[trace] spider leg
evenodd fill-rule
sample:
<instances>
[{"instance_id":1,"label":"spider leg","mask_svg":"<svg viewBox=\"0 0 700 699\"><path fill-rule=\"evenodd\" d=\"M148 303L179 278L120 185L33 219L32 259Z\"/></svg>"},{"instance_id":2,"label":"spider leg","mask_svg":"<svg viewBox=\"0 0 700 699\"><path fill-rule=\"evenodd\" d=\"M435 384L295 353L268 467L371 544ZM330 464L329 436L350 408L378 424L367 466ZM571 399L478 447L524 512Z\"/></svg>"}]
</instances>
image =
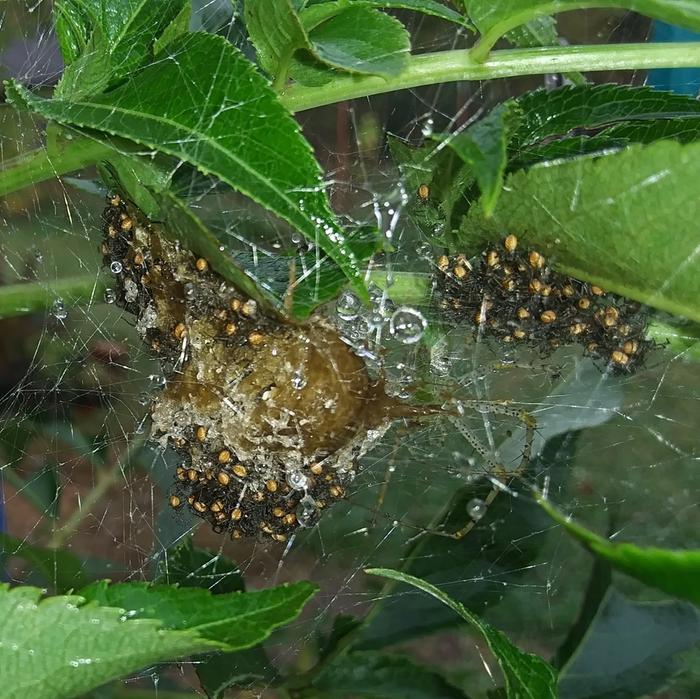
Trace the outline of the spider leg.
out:
<instances>
[{"instance_id":1,"label":"spider leg","mask_svg":"<svg viewBox=\"0 0 700 699\"><path fill-rule=\"evenodd\" d=\"M479 412L509 416L518 419L525 427L525 441L521 459L515 469L511 470L506 469L502 464L494 459L477 435L456 417L452 417L452 421L462 435L472 447L483 459L493 479L494 486L484 501L484 505L487 509L497 496L500 491L504 489L508 481L520 477L526 472L531 460L532 448L537 424L535 418L526 411L514 408L503 402L480 400L467 400L458 402L458 410L461 414L465 408L473 409ZM478 520L470 519L464 526L455 532L449 532L439 529L426 529L425 533L433 534L459 540L468 534L476 524Z\"/></svg>"}]
</instances>

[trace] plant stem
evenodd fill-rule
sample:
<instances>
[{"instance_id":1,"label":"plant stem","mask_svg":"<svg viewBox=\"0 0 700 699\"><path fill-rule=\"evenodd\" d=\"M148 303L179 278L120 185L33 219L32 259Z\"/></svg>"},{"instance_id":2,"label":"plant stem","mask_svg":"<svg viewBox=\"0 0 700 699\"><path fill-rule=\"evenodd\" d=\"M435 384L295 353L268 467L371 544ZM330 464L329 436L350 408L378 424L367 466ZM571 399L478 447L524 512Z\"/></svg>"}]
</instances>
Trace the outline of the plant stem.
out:
<instances>
[{"instance_id":1,"label":"plant stem","mask_svg":"<svg viewBox=\"0 0 700 699\"><path fill-rule=\"evenodd\" d=\"M700 43L644 43L638 44L550 47L504 50L492 52L483 63L475 59L468 50L445 51L412 56L406 69L396 77L388 79L376 76L344 76L320 87L290 86L280 99L291 111L296 112L349 99L439 83L472 80L485 80L518 76L581 71L585 72L600 71L684 67L700 67Z\"/></svg>"},{"instance_id":2,"label":"plant stem","mask_svg":"<svg viewBox=\"0 0 700 699\"><path fill-rule=\"evenodd\" d=\"M0 287L0 319L36 312L45 312L53 302L60 299L67 306L75 305L81 302L92 302L97 299L102 300L102 295L106 286L105 280L94 274L63 278L50 282L41 281L13 284Z\"/></svg>"},{"instance_id":3,"label":"plant stem","mask_svg":"<svg viewBox=\"0 0 700 699\"><path fill-rule=\"evenodd\" d=\"M527 3L523 10L508 12L506 17L481 35L478 42L471 50L472 58L479 62L484 61L493 47L499 39L510 31L538 17L545 17L554 15L564 10L569 11L587 9L618 7L629 8L630 2L611 0L567 0L565 8L559 0L551 0L547 2L541 1L537 3ZM665 19L651 10L647 13L658 19ZM666 22L673 23L673 18L666 16Z\"/></svg>"},{"instance_id":4,"label":"plant stem","mask_svg":"<svg viewBox=\"0 0 700 699\"><path fill-rule=\"evenodd\" d=\"M492 52L482 63L469 50L447 51L412 56L406 69L399 75L390 79L374 76L344 76L320 87L290 86L279 99L293 113L349 99L439 83L472 80L484 80L536 74L663 68L700 67L700 43L675 43L653 44L645 43L606 46L568 46L504 50ZM7 161L0 171L0 196L57 176L92 165L108 157L114 150L96 139L77 138L62 144L61 150L49 153L44 147Z\"/></svg>"},{"instance_id":5,"label":"plant stem","mask_svg":"<svg viewBox=\"0 0 700 699\"><path fill-rule=\"evenodd\" d=\"M53 153L44 147L28 152L7 161L0 169L0 197L24 187L74 171L94 164L115 151L95 139L83 138L77 138L71 142L66 142L65 146L59 153Z\"/></svg>"}]
</instances>

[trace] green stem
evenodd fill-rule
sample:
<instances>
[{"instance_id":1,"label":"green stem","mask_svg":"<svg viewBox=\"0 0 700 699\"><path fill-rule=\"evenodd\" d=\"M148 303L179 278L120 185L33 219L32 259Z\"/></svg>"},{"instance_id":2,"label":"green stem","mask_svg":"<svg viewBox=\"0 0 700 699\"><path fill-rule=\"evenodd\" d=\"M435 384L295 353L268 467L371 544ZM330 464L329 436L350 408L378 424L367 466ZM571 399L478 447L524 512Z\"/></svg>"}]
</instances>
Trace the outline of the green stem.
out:
<instances>
[{"instance_id":1,"label":"green stem","mask_svg":"<svg viewBox=\"0 0 700 699\"><path fill-rule=\"evenodd\" d=\"M30 151L5 162L0 169L0 197L24 187L74 171L95 164L114 150L94 139L84 138L77 138L71 142L67 142L60 152L54 153L43 147Z\"/></svg>"},{"instance_id":2,"label":"green stem","mask_svg":"<svg viewBox=\"0 0 700 699\"><path fill-rule=\"evenodd\" d=\"M280 93L282 92L286 85L292 57L294 51L289 51L284 55L282 56L278 64L278 70L273 82L272 87L275 92Z\"/></svg>"},{"instance_id":3,"label":"green stem","mask_svg":"<svg viewBox=\"0 0 700 699\"><path fill-rule=\"evenodd\" d=\"M82 302L102 301L102 296L106 287L105 279L92 274L59 279L49 282L40 281L14 284L0 287L0 319L36 312L45 312L55 301L60 300L67 306L72 306Z\"/></svg>"},{"instance_id":4,"label":"green stem","mask_svg":"<svg viewBox=\"0 0 700 699\"><path fill-rule=\"evenodd\" d=\"M478 62L485 61L489 53L498 40L510 31L538 17L547 17L561 12L586 9L618 7L624 9L629 9L630 4L629 0L567 0L564 8L560 0L551 0L547 2L542 0L535 5L531 4L519 12L511 12L502 22L497 22L494 26L483 33L477 43L470 52L473 59ZM667 17L668 22L673 23L673 19ZM648 13L653 16L653 12Z\"/></svg>"},{"instance_id":5,"label":"green stem","mask_svg":"<svg viewBox=\"0 0 700 699\"><path fill-rule=\"evenodd\" d=\"M467 50L446 51L410 57L407 68L398 76L388 79L377 76L344 76L320 87L290 86L280 99L293 113L350 99L432 84L458 81L483 80L529 75L583 71L581 72L661 68L700 67L700 43L645 43L604 46L577 46L533 48L504 50L491 53L486 61L480 62Z\"/></svg>"},{"instance_id":6,"label":"green stem","mask_svg":"<svg viewBox=\"0 0 700 699\"><path fill-rule=\"evenodd\" d=\"M700 67L700 43L653 43L601 46L574 46L515 49L492 52L486 61L481 62L468 50L446 51L410 57L407 68L399 75L389 79L376 76L344 76L320 87L290 86L279 99L293 113L354 98L447 82L492 79L538 74L662 68ZM86 138L78 138L64 143L58 152L50 153L44 148L29 152L7 162L0 170L0 196L57 176L92 165L109 156L113 149L97 140Z\"/></svg>"}]
</instances>

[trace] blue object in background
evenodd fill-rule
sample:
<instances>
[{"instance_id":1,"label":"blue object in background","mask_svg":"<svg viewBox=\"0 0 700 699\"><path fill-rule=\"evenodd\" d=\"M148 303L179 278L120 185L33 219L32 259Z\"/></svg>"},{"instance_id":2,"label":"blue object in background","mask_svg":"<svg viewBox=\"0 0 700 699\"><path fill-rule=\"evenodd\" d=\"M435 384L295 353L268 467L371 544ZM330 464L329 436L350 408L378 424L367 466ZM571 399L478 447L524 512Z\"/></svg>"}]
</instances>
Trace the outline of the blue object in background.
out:
<instances>
[{"instance_id":1,"label":"blue object in background","mask_svg":"<svg viewBox=\"0 0 700 699\"><path fill-rule=\"evenodd\" d=\"M700 92L700 68L674 68L672 69L657 69L649 71L647 81L649 86L659 89L672 91L681 94L686 94L697 97ZM691 31L686 29L660 22L653 22L651 42L687 42L700 41L700 34Z\"/></svg>"}]
</instances>

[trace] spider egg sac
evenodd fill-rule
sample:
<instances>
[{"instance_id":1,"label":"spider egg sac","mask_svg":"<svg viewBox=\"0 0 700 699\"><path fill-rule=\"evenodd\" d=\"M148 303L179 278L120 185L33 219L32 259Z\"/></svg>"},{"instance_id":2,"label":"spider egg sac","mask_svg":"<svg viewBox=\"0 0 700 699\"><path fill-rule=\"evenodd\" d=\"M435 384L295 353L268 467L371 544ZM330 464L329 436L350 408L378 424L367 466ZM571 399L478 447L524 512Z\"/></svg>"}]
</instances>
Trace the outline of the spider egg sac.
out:
<instances>
[{"instance_id":1,"label":"spider egg sac","mask_svg":"<svg viewBox=\"0 0 700 699\"><path fill-rule=\"evenodd\" d=\"M152 399L152 438L176 451L178 459L170 505L178 509L186 503L194 513L234 539L257 535L283 543L298 526L312 526L326 507L346 493L358 459L382 436L400 407L384 393L382 382L370 378L364 362L341 340L331 323L318 317L298 326L265 313L263 308L217 274L210 261L169 240L160 226L147 221L121 197L113 197L104 212L103 261L109 269L121 268L112 290L116 304L137 317L136 330L160 361L165 385Z\"/></svg>"}]
</instances>

